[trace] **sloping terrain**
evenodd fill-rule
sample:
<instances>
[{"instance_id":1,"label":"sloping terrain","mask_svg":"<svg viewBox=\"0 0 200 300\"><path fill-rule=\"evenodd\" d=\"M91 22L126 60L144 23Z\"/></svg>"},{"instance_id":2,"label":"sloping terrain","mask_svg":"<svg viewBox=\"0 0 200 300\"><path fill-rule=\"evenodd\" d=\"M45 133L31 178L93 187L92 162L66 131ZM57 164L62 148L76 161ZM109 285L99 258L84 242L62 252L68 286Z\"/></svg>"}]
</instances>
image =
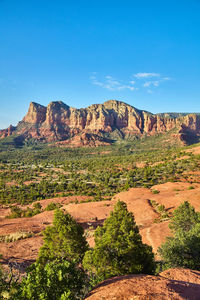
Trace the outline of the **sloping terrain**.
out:
<instances>
[{"instance_id":1,"label":"sloping terrain","mask_svg":"<svg viewBox=\"0 0 200 300\"><path fill-rule=\"evenodd\" d=\"M89 293L89 295L84 299L93 300L170 300L198 300L200 293L200 283L193 283L193 275L194 271L188 270L188 277L185 277L186 281L178 280L173 280L165 278L161 276L139 275L130 275L117 277L106 280ZM177 272L174 268L173 272Z\"/></svg>"}]
</instances>

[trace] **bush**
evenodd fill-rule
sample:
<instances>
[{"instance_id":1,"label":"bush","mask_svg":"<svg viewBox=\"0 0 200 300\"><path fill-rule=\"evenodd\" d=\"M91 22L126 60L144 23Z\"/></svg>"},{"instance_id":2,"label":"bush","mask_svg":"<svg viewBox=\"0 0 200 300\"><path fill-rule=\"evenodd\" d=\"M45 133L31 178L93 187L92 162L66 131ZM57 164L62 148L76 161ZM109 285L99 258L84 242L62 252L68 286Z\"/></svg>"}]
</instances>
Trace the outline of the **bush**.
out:
<instances>
[{"instance_id":1,"label":"bush","mask_svg":"<svg viewBox=\"0 0 200 300\"><path fill-rule=\"evenodd\" d=\"M165 243L158 250L165 263L164 268L168 268L181 267L188 268L196 270L200 270L200 255L199 257L200 249L200 222L199 224L194 225L192 229L184 233L180 233L174 237L168 237Z\"/></svg>"},{"instance_id":2,"label":"bush","mask_svg":"<svg viewBox=\"0 0 200 300\"><path fill-rule=\"evenodd\" d=\"M87 278L83 270L79 268L72 262L67 261L61 262L55 260L55 261L47 263L45 266L37 262L31 265L26 278L22 280L21 286L20 295L19 299L28 300L28 299L47 300L68 300L83 299L84 293L84 288Z\"/></svg>"},{"instance_id":3,"label":"bush","mask_svg":"<svg viewBox=\"0 0 200 300\"><path fill-rule=\"evenodd\" d=\"M200 255L199 257L200 249L200 224L199 215L189 203L186 201L178 207L173 213L173 217L169 225L175 237L167 237L166 242L162 244L158 251L162 258L164 262L164 268L175 267L183 267L193 269L200 270Z\"/></svg>"},{"instance_id":4,"label":"bush","mask_svg":"<svg viewBox=\"0 0 200 300\"><path fill-rule=\"evenodd\" d=\"M84 236L84 231L81 225L77 224L76 222L69 213L64 214L61 209L56 209L54 215L53 226L47 226L43 233L44 239L44 243L39 252L39 261L46 263L46 262L57 259L62 259L60 260L66 259L72 261L80 262L84 256L85 252L88 248L87 242Z\"/></svg>"},{"instance_id":5,"label":"bush","mask_svg":"<svg viewBox=\"0 0 200 300\"><path fill-rule=\"evenodd\" d=\"M154 256L151 247L142 243L141 237L139 233L139 230L135 223L133 213L128 212L125 202L118 201L114 208L114 210L108 219L104 221L103 227L98 227L95 232L95 248L87 251L83 260L83 265L91 274L95 274L101 280L114 276L119 275L138 273L143 273L153 274L155 269Z\"/></svg>"},{"instance_id":6,"label":"bush","mask_svg":"<svg viewBox=\"0 0 200 300\"><path fill-rule=\"evenodd\" d=\"M174 233L174 234L178 234L181 231L185 232L190 230L195 224L199 222L199 214L196 212L195 211L194 207L192 207L188 201L186 201L180 205L173 213L173 218L172 218L169 226L170 228Z\"/></svg>"},{"instance_id":7,"label":"bush","mask_svg":"<svg viewBox=\"0 0 200 300\"><path fill-rule=\"evenodd\" d=\"M57 208L60 208L62 206L58 203L50 202L52 203L50 203L46 206L45 211L49 211L54 210Z\"/></svg>"},{"instance_id":8,"label":"bush","mask_svg":"<svg viewBox=\"0 0 200 300\"><path fill-rule=\"evenodd\" d=\"M7 218L21 218L22 212L23 214L23 210L17 206L13 206L11 207L11 211L10 215L7 216Z\"/></svg>"},{"instance_id":9,"label":"bush","mask_svg":"<svg viewBox=\"0 0 200 300\"><path fill-rule=\"evenodd\" d=\"M10 215L7 216L7 218L16 218L31 217L37 214L41 213L41 207L42 207L40 203L35 203L33 206L33 208L27 207L29 208L25 209L24 210L17 206L13 206L11 207L11 211Z\"/></svg>"},{"instance_id":10,"label":"bush","mask_svg":"<svg viewBox=\"0 0 200 300\"><path fill-rule=\"evenodd\" d=\"M152 192L154 194L159 194L161 192L158 190L153 189Z\"/></svg>"}]
</instances>

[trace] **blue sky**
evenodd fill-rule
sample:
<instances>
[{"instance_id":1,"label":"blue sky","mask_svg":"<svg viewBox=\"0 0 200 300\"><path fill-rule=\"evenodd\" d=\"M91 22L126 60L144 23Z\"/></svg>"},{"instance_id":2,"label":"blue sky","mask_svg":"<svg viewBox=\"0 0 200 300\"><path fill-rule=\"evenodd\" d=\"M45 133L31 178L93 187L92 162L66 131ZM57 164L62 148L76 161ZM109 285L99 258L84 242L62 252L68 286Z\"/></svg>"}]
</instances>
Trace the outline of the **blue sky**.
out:
<instances>
[{"instance_id":1,"label":"blue sky","mask_svg":"<svg viewBox=\"0 0 200 300\"><path fill-rule=\"evenodd\" d=\"M200 112L200 0L158 0L114 0L56 0L0 0L0 128L4 128L11 124L15 125L25 114L31 101L46 105L52 101L61 100L67 104L78 108L87 106L94 103L101 103L109 99L121 100L138 108L154 112Z\"/></svg>"}]
</instances>

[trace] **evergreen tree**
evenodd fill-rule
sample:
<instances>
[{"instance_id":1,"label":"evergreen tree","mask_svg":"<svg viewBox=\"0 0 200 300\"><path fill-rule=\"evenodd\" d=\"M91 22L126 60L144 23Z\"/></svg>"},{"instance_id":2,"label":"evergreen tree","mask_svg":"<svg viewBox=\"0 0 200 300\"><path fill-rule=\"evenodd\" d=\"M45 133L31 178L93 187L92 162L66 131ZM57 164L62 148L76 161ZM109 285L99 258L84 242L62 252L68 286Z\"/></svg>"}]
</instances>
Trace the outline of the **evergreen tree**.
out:
<instances>
[{"instance_id":1,"label":"evergreen tree","mask_svg":"<svg viewBox=\"0 0 200 300\"><path fill-rule=\"evenodd\" d=\"M166 242L158 249L159 253L163 259L164 263L164 267L165 269L169 268L180 267L188 268L196 270L200 270L200 254L199 256L200 250L200 223L195 224L190 231L183 232L179 232L179 234L174 237L167 237Z\"/></svg>"},{"instance_id":2,"label":"evergreen tree","mask_svg":"<svg viewBox=\"0 0 200 300\"><path fill-rule=\"evenodd\" d=\"M179 233L181 231L185 232L190 230L198 221L199 223L199 214L195 211L194 207L192 207L188 201L186 201L180 205L173 213L173 217L171 221L169 226L175 235Z\"/></svg>"},{"instance_id":3,"label":"evergreen tree","mask_svg":"<svg viewBox=\"0 0 200 300\"><path fill-rule=\"evenodd\" d=\"M200 255L199 257L200 249L200 223L199 214L195 210L189 203L186 201L178 207L174 212L169 226L173 233L173 237L167 237L166 242L162 244L158 251L164 262L164 268L177 267L183 267L193 269L200 270Z\"/></svg>"},{"instance_id":4,"label":"evergreen tree","mask_svg":"<svg viewBox=\"0 0 200 300\"><path fill-rule=\"evenodd\" d=\"M39 261L45 263L57 259L61 260L66 259L70 261L80 262L82 259L86 250L88 249L88 245L86 240L84 236L84 231L81 225L77 224L76 222L69 213L64 214L61 209L56 209L54 215L53 226L48 226L43 233L44 237L44 243L39 252Z\"/></svg>"},{"instance_id":5,"label":"evergreen tree","mask_svg":"<svg viewBox=\"0 0 200 300\"><path fill-rule=\"evenodd\" d=\"M142 243L138 228L136 225L133 214L127 210L127 206L124 202L118 201L114 208L114 209L109 218L105 220L103 227L98 227L95 232L95 248L87 251L83 260L83 266L92 274L94 274L102 280L116 275L120 275L138 273L146 273L153 274L155 269L154 256L151 247Z\"/></svg>"}]
</instances>

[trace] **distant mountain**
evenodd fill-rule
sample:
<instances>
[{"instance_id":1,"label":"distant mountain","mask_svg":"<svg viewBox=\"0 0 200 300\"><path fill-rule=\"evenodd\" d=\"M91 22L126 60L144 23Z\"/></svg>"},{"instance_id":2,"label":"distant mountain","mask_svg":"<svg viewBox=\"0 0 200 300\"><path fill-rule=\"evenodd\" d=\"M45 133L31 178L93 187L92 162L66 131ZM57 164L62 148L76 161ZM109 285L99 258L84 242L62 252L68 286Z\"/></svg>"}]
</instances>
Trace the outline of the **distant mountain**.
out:
<instances>
[{"instance_id":1,"label":"distant mountain","mask_svg":"<svg viewBox=\"0 0 200 300\"><path fill-rule=\"evenodd\" d=\"M95 104L85 108L78 109L70 107L62 102L52 102L46 107L31 101L28 112L21 122L15 127L11 126L8 128L0 131L0 138L4 138L8 136L17 136L22 140L26 140L31 138L46 142L55 142L58 144L65 144L71 146L90 146L107 145L118 139L126 139L139 138L145 135L154 135L158 133L162 133L171 132L173 137L185 143L191 143L200 136L200 114L165 113L161 114L153 114L149 112L137 109L132 106L120 101L110 100L100 104Z\"/></svg>"}]
</instances>

